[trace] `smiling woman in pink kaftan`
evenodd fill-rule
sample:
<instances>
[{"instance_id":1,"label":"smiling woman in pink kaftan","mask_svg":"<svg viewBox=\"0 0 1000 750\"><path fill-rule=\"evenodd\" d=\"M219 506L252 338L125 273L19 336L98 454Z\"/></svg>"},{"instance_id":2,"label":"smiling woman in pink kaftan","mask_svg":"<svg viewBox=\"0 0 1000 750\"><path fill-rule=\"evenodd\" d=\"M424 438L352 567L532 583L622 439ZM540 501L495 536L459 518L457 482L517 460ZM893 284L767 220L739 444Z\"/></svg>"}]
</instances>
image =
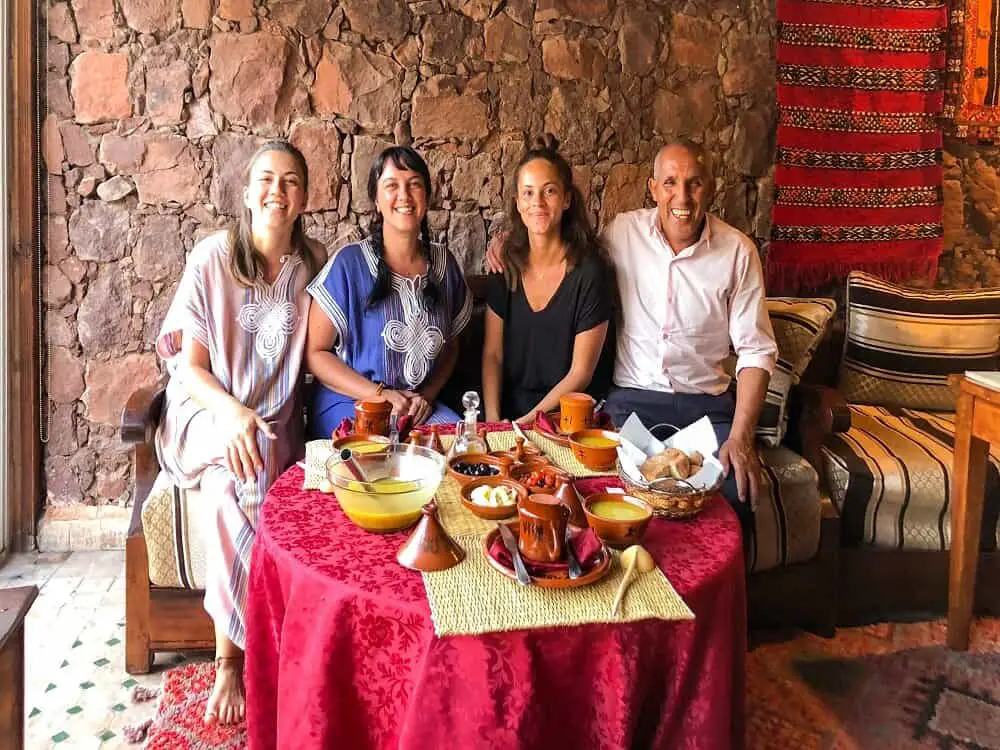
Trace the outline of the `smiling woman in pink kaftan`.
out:
<instances>
[{"instance_id":1,"label":"smiling woman in pink kaftan","mask_svg":"<svg viewBox=\"0 0 1000 750\"><path fill-rule=\"evenodd\" d=\"M244 194L245 213L237 229L208 236L194 247L157 341L157 352L165 359L171 376L165 398L164 413L155 440L161 467L178 487L199 487L204 501L202 524L206 553L205 607L215 623L216 636L216 684L206 710L206 720L230 724L243 719L242 651L245 645L245 607L250 559L258 514L269 485L303 452L303 426L300 382L310 299L305 289L326 256L306 240L300 222L307 188L305 163L300 153L284 141L267 142L251 159Z\"/></svg>"}]
</instances>

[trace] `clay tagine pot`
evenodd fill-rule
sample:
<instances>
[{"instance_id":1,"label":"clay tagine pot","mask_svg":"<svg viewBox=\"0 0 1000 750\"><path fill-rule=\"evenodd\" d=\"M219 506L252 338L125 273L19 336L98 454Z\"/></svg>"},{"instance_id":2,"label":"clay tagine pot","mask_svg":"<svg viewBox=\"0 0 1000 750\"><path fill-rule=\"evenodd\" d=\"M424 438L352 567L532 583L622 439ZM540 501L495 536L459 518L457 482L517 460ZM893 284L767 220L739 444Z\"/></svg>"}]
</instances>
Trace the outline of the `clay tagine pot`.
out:
<instances>
[{"instance_id":1,"label":"clay tagine pot","mask_svg":"<svg viewBox=\"0 0 1000 750\"><path fill-rule=\"evenodd\" d=\"M422 507L422 516L413 532L397 553L396 557L399 564L409 569L424 572L430 572L446 570L461 562L465 556L465 552L447 533L439 521L436 502L432 501Z\"/></svg>"},{"instance_id":2,"label":"clay tagine pot","mask_svg":"<svg viewBox=\"0 0 1000 750\"><path fill-rule=\"evenodd\" d=\"M427 444L428 447L443 455L446 453L439 432L439 428L437 424L431 426L431 437Z\"/></svg>"}]
</instances>

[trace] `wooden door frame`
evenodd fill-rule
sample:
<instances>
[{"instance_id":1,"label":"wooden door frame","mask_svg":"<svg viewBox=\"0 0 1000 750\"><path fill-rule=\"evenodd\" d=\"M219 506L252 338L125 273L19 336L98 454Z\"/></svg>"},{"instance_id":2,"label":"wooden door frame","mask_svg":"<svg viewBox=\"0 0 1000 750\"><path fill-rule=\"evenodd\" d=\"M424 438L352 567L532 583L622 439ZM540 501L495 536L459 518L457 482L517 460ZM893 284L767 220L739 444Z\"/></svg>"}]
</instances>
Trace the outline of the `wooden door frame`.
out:
<instances>
[{"instance_id":1,"label":"wooden door frame","mask_svg":"<svg viewBox=\"0 0 1000 750\"><path fill-rule=\"evenodd\" d=\"M35 549L36 524L41 507L41 478L42 456L39 426L40 399L39 376L39 307L38 276L36 259L41 251L38 240L40 187L38 168L37 98L40 94L37 73L37 13L32 0L13 0L10 4L11 81L10 175L11 183L8 292L9 326L7 333L8 379L8 413L6 427L9 450L7 471L8 535L11 552Z\"/></svg>"}]
</instances>

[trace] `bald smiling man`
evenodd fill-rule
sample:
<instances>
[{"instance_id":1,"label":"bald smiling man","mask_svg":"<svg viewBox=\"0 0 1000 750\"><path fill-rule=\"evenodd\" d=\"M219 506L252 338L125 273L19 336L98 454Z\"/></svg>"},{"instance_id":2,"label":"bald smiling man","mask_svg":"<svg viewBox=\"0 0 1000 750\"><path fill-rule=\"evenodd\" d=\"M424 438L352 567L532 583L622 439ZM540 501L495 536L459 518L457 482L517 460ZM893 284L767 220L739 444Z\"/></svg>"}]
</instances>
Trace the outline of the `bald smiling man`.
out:
<instances>
[{"instance_id":1,"label":"bald smiling man","mask_svg":"<svg viewBox=\"0 0 1000 750\"><path fill-rule=\"evenodd\" d=\"M728 471L722 493L740 517L745 543L751 530L760 481L760 468L754 442L756 425L776 359L777 349L765 304L763 275L756 247L746 235L706 211L713 197L715 181L710 159L699 145L678 140L663 147L657 154L648 186L657 207L619 214L602 232L615 268L622 310L613 387L606 406L618 426L634 411L647 426L666 423L682 427L706 415L711 419L720 444L719 458ZM722 368L732 346L737 356L735 398L729 388L731 379Z\"/></svg>"}]
</instances>

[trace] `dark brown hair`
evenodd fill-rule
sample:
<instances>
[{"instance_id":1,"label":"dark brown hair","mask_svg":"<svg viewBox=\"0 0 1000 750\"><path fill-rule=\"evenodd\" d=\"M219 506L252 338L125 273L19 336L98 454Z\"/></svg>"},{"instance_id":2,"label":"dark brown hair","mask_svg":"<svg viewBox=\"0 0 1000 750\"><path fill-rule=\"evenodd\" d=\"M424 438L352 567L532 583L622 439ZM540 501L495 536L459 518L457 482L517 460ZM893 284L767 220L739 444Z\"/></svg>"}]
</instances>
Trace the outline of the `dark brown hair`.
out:
<instances>
[{"instance_id":1,"label":"dark brown hair","mask_svg":"<svg viewBox=\"0 0 1000 750\"><path fill-rule=\"evenodd\" d=\"M573 269L583 258L593 255L604 257L602 247L586 213L581 192L573 182L572 168L558 150L558 140L547 132L543 137L535 137L517 166L512 182L512 191L509 202L509 230L504 241L503 254L505 268L504 275L510 289L516 289L527 263L530 252L528 233L517 207L518 182L521 169L529 162L538 159L546 160L555 168L563 188L570 195L570 202L560 219L560 236L567 249L566 253L567 269Z\"/></svg>"},{"instance_id":2,"label":"dark brown hair","mask_svg":"<svg viewBox=\"0 0 1000 750\"><path fill-rule=\"evenodd\" d=\"M397 169L413 171L417 173L423 181L429 209L432 194L429 168L423 158L412 148L405 146L391 146L382 151L374 161L368 175L368 196L373 205L377 205L378 184L387 163L391 162ZM384 217L377 209L369 228L369 239L376 255L377 261L376 281L365 306L372 308L389 296L391 289L390 269L386 263L383 233ZM429 225L426 212L421 222L420 253L428 267L424 288L424 300L432 306L437 303L440 295L432 270L432 260Z\"/></svg>"},{"instance_id":3,"label":"dark brown hair","mask_svg":"<svg viewBox=\"0 0 1000 750\"><path fill-rule=\"evenodd\" d=\"M246 287L253 287L263 279L263 258L253 244L251 214L249 208L244 204L240 213L237 226L228 232L230 271L237 282ZM277 139L268 141L261 145L249 160L244 172L244 186L248 185L251 172L258 159L266 153L274 151L286 153L292 156L301 174L303 182L302 188L304 192L308 193L308 169L304 156L295 146L284 140ZM295 220L292 228L291 247L305 263L311 278L319 272L320 264L308 245L303 226L303 219L301 213Z\"/></svg>"}]
</instances>

